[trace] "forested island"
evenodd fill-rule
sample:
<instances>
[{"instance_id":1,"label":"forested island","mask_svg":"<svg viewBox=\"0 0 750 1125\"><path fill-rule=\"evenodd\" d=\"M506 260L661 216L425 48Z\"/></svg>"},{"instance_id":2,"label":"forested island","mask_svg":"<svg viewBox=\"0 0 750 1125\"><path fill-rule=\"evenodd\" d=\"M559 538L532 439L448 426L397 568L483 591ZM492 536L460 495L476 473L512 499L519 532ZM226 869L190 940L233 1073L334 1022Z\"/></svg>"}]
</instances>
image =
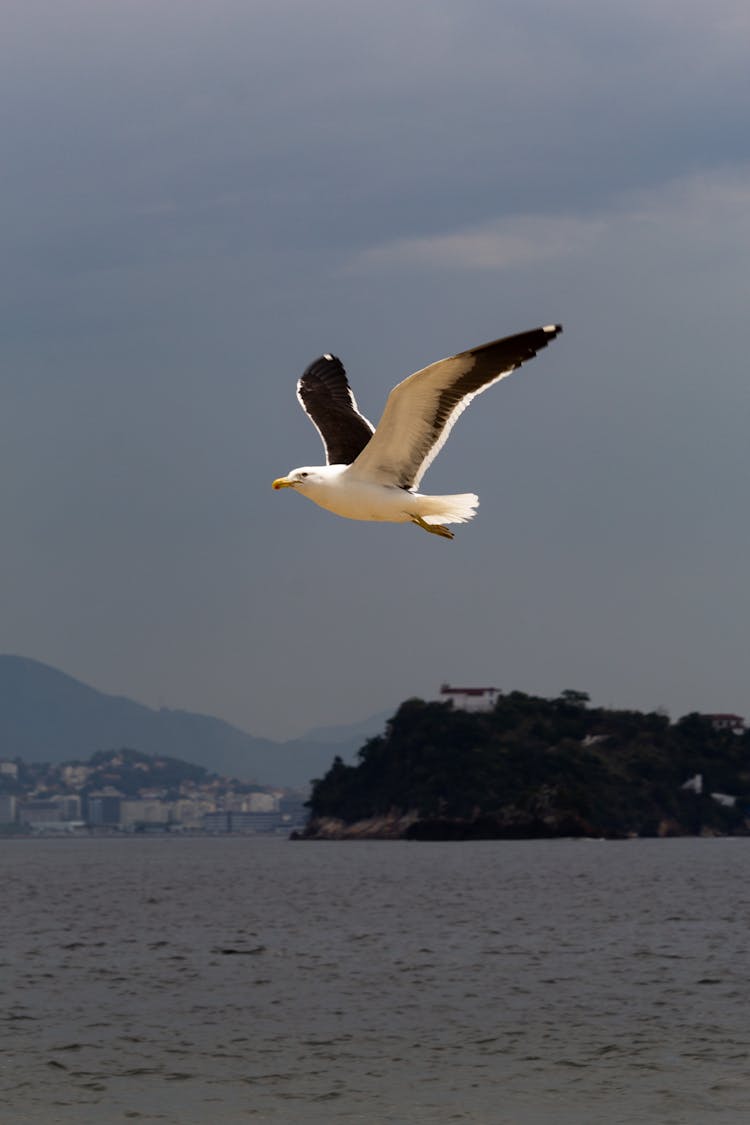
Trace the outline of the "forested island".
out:
<instances>
[{"instance_id":1,"label":"forested island","mask_svg":"<svg viewBox=\"0 0 750 1125\"><path fill-rule=\"evenodd\" d=\"M366 741L354 766L336 758L325 776L313 783L308 826L295 838L310 839L373 838L447 839L545 838L567 836L608 837L750 834L750 733L718 729L710 717L691 712L673 723L665 713L591 708L587 694L570 690L551 700L516 691L500 695L493 709L481 713L455 709L450 702L427 702L415 699L403 703L381 736Z\"/></svg>"}]
</instances>

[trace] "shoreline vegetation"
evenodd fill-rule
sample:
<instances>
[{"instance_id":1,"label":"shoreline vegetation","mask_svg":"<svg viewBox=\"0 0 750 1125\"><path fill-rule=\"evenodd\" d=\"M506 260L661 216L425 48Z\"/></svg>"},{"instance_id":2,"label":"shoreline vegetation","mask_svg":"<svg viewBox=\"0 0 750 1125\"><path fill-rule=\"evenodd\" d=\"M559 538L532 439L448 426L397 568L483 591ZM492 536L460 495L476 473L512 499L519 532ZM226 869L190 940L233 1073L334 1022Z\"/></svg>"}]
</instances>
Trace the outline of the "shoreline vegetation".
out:
<instances>
[{"instance_id":1,"label":"shoreline vegetation","mask_svg":"<svg viewBox=\"0 0 750 1125\"><path fill-rule=\"evenodd\" d=\"M291 837L298 840L369 839L454 840L577 837L616 839L644 837L750 835L750 733L716 729L711 717L692 712L673 723L665 713L592 708L584 692L566 691L552 700L519 692L501 694L492 710L480 712L455 709L451 703L410 700L401 705L382 735L368 740L359 752L357 765L347 765L338 756L325 776L313 782L309 821Z\"/></svg>"}]
</instances>

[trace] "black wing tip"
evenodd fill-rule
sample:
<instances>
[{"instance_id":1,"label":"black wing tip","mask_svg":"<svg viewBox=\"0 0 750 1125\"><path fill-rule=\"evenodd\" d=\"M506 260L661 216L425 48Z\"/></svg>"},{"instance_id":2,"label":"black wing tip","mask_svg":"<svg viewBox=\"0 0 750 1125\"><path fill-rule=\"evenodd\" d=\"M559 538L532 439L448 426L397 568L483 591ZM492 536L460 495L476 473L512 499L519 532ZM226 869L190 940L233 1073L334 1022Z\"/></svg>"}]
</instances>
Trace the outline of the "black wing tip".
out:
<instances>
[{"instance_id":1,"label":"black wing tip","mask_svg":"<svg viewBox=\"0 0 750 1125\"><path fill-rule=\"evenodd\" d=\"M308 377L320 377L321 375L334 369L340 373L344 373L344 367L340 359L336 356L329 353L325 353L314 360L305 370L300 381Z\"/></svg>"},{"instance_id":2,"label":"black wing tip","mask_svg":"<svg viewBox=\"0 0 750 1125\"><path fill-rule=\"evenodd\" d=\"M563 324L549 324L489 342L467 350L458 355L477 357L483 353L487 354L508 352L506 357L515 368L535 356L539 350L545 347L563 331Z\"/></svg>"}]
</instances>

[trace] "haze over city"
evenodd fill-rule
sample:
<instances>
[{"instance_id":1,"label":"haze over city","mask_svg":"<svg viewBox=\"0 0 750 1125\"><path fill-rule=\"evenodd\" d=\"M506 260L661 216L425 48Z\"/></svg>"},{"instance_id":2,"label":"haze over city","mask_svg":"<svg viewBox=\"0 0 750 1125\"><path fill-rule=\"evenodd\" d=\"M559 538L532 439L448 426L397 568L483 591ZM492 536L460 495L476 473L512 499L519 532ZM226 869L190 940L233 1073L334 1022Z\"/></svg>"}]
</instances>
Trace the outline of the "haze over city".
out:
<instances>
[{"instance_id":1,"label":"haze over city","mask_svg":"<svg viewBox=\"0 0 750 1125\"><path fill-rule=\"evenodd\" d=\"M147 703L211 713L260 736L291 738L315 726L358 721L414 695L434 697L442 680L552 695L573 687L604 706L749 713L747 580L750 387L745 353L750 242L750 138L748 134L750 15L740 0L640 2L616 8L581 2L355 4L114 0L14 1L4 8L0 41L0 88L5 114L0 460L2 528L0 650L45 661L96 687ZM322 461L322 444L295 399L295 379L323 351L342 357L362 411L376 423L392 385L433 360L506 334L561 321L565 334L523 369L469 406L425 480L425 492L478 492L480 511L448 544L411 527L342 521L270 485L289 468Z\"/></svg>"}]
</instances>

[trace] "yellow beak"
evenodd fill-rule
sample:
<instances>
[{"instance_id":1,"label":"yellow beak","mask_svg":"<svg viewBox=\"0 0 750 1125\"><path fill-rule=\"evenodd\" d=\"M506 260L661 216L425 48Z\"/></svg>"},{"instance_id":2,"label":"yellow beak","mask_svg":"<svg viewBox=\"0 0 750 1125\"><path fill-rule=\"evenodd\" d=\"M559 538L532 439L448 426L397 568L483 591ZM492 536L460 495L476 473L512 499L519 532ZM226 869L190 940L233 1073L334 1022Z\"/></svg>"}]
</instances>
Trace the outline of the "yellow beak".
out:
<instances>
[{"instance_id":1,"label":"yellow beak","mask_svg":"<svg viewBox=\"0 0 750 1125\"><path fill-rule=\"evenodd\" d=\"M277 479L273 481L272 486L274 490L282 489L283 488L294 487L296 482L287 478L282 478Z\"/></svg>"}]
</instances>

